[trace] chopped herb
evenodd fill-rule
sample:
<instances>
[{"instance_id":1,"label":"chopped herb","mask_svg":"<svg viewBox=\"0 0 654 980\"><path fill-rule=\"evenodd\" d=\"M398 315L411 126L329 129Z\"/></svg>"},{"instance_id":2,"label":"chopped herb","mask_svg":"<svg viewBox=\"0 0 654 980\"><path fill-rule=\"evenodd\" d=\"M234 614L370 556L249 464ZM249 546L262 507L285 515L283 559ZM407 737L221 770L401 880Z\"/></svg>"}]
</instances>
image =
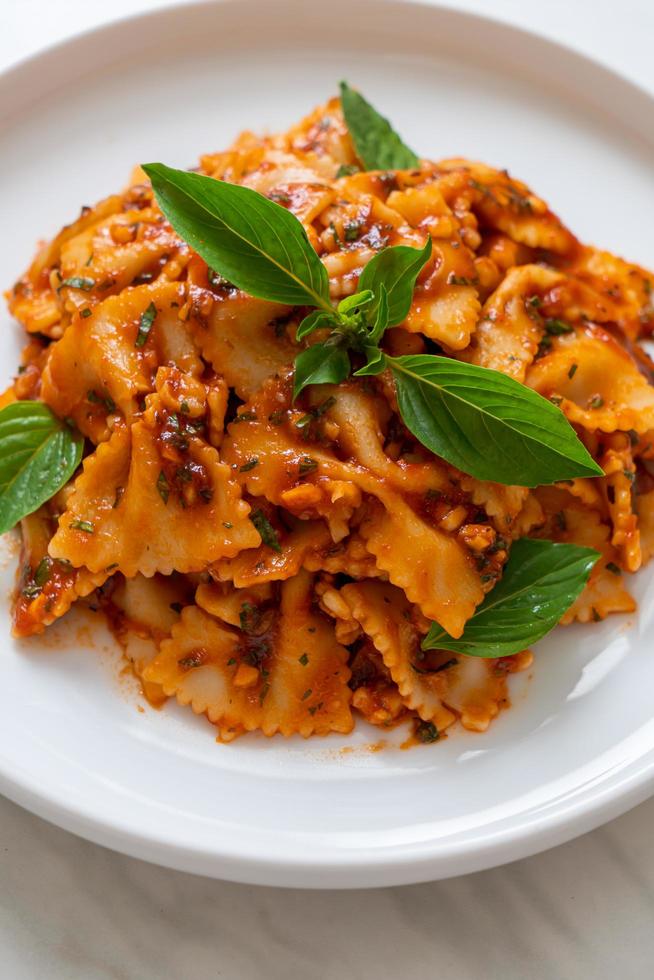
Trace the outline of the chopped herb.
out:
<instances>
[{"instance_id":1,"label":"chopped herb","mask_svg":"<svg viewBox=\"0 0 654 980\"><path fill-rule=\"evenodd\" d=\"M270 689L270 684L267 682L262 685L259 697L259 703L262 704Z\"/></svg>"},{"instance_id":2,"label":"chopped herb","mask_svg":"<svg viewBox=\"0 0 654 980\"><path fill-rule=\"evenodd\" d=\"M545 321L545 329L547 333L552 336L557 336L574 332L573 327L559 319L554 318L550 318Z\"/></svg>"},{"instance_id":3,"label":"chopped herb","mask_svg":"<svg viewBox=\"0 0 654 980\"><path fill-rule=\"evenodd\" d=\"M86 268L87 267L92 263L94 257L94 253L92 252L91 252L85 264Z\"/></svg>"},{"instance_id":4,"label":"chopped herb","mask_svg":"<svg viewBox=\"0 0 654 980\"><path fill-rule=\"evenodd\" d=\"M447 284L451 285L468 286L476 284L478 280L473 278L469 278L464 276L458 276L451 272L450 272L447 278Z\"/></svg>"},{"instance_id":5,"label":"chopped herb","mask_svg":"<svg viewBox=\"0 0 654 980\"><path fill-rule=\"evenodd\" d=\"M233 522L223 521L223 527L225 527L227 529L232 529L233 527Z\"/></svg>"},{"instance_id":6,"label":"chopped herb","mask_svg":"<svg viewBox=\"0 0 654 980\"><path fill-rule=\"evenodd\" d=\"M167 504L170 492L170 487L166 476L163 470L161 470L157 479L156 484L158 492L164 503Z\"/></svg>"},{"instance_id":7,"label":"chopped herb","mask_svg":"<svg viewBox=\"0 0 654 980\"><path fill-rule=\"evenodd\" d=\"M115 402L113 400L110 396L102 397L93 390L89 390L87 393L87 400L93 404L103 404L108 412L115 412L116 408Z\"/></svg>"},{"instance_id":8,"label":"chopped herb","mask_svg":"<svg viewBox=\"0 0 654 980\"><path fill-rule=\"evenodd\" d=\"M232 657L230 658L229 658L227 662L227 666L231 666L236 664L237 663L236 658Z\"/></svg>"},{"instance_id":9,"label":"chopped herb","mask_svg":"<svg viewBox=\"0 0 654 980\"><path fill-rule=\"evenodd\" d=\"M424 721L417 725L415 733L417 738L422 742L426 744L438 741L440 736L437 728L433 722L424 722Z\"/></svg>"},{"instance_id":10,"label":"chopped herb","mask_svg":"<svg viewBox=\"0 0 654 980\"><path fill-rule=\"evenodd\" d=\"M595 395L590 399L588 404L590 409L594 409L601 408L604 404L604 399L599 395Z\"/></svg>"},{"instance_id":11,"label":"chopped herb","mask_svg":"<svg viewBox=\"0 0 654 980\"><path fill-rule=\"evenodd\" d=\"M92 315L92 311L89 307L85 308L80 311L80 315L82 318L86 318Z\"/></svg>"},{"instance_id":12,"label":"chopped herb","mask_svg":"<svg viewBox=\"0 0 654 980\"><path fill-rule=\"evenodd\" d=\"M281 552L282 550L277 533L266 517L262 510L258 509L248 516L261 536L263 543L277 552Z\"/></svg>"},{"instance_id":13,"label":"chopped herb","mask_svg":"<svg viewBox=\"0 0 654 980\"><path fill-rule=\"evenodd\" d=\"M76 529L82 531L88 534L94 534L94 526L92 522L84 520L76 519L70 523L69 528Z\"/></svg>"},{"instance_id":14,"label":"chopped herb","mask_svg":"<svg viewBox=\"0 0 654 980\"><path fill-rule=\"evenodd\" d=\"M254 457L239 467L239 472L247 472L253 470L257 466L259 461L258 458Z\"/></svg>"},{"instance_id":15,"label":"chopped herb","mask_svg":"<svg viewBox=\"0 0 654 980\"><path fill-rule=\"evenodd\" d=\"M247 601L242 603L239 615L240 629L246 633L255 633L261 628L261 614L257 606Z\"/></svg>"},{"instance_id":16,"label":"chopped herb","mask_svg":"<svg viewBox=\"0 0 654 980\"><path fill-rule=\"evenodd\" d=\"M312 693L312 689L309 689L305 690L301 697L301 701L304 701L310 697Z\"/></svg>"},{"instance_id":17,"label":"chopped herb","mask_svg":"<svg viewBox=\"0 0 654 980\"><path fill-rule=\"evenodd\" d=\"M344 237L346 242L353 242L358 239L362 228L361 222L357 221L350 221L345 224L344 231Z\"/></svg>"},{"instance_id":18,"label":"chopped herb","mask_svg":"<svg viewBox=\"0 0 654 980\"><path fill-rule=\"evenodd\" d=\"M349 176L355 173L359 172L359 167L354 164L341 164L335 174L335 179L339 179L343 177Z\"/></svg>"},{"instance_id":19,"label":"chopped herb","mask_svg":"<svg viewBox=\"0 0 654 980\"><path fill-rule=\"evenodd\" d=\"M628 430L628 434L630 441L632 447L638 444L640 439L639 434L635 430L631 429L632 430Z\"/></svg>"},{"instance_id":20,"label":"chopped herb","mask_svg":"<svg viewBox=\"0 0 654 980\"><path fill-rule=\"evenodd\" d=\"M575 363L573 363L570 368L568 372L568 378L571 379L573 378L579 366Z\"/></svg>"},{"instance_id":21,"label":"chopped herb","mask_svg":"<svg viewBox=\"0 0 654 980\"><path fill-rule=\"evenodd\" d=\"M34 581L39 588L46 584L50 575L51 567L51 561L46 555L39 563L34 573Z\"/></svg>"},{"instance_id":22,"label":"chopped herb","mask_svg":"<svg viewBox=\"0 0 654 980\"><path fill-rule=\"evenodd\" d=\"M280 204L291 204L291 199L290 195L286 192L279 190L274 190L268 194L268 198L273 201Z\"/></svg>"},{"instance_id":23,"label":"chopped herb","mask_svg":"<svg viewBox=\"0 0 654 980\"><path fill-rule=\"evenodd\" d=\"M236 416L233 420L233 424L242 422L257 421L257 415L255 411L247 411L236 415Z\"/></svg>"},{"instance_id":24,"label":"chopped herb","mask_svg":"<svg viewBox=\"0 0 654 980\"><path fill-rule=\"evenodd\" d=\"M178 665L185 670L196 668L202 665L206 658L206 652L200 649L192 651L189 655L178 660Z\"/></svg>"},{"instance_id":25,"label":"chopped herb","mask_svg":"<svg viewBox=\"0 0 654 980\"><path fill-rule=\"evenodd\" d=\"M300 418L295 424L296 428L302 429L309 425L314 421L318 419L334 405L336 400L332 395L318 406L313 407L310 412Z\"/></svg>"},{"instance_id":26,"label":"chopped herb","mask_svg":"<svg viewBox=\"0 0 654 980\"><path fill-rule=\"evenodd\" d=\"M633 483L635 481L636 475L634 470L623 470L624 475L629 481Z\"/></svg>"},{"instance_id":27,"label":"chopped herb","mask_svg":"<svg viewBox=\"0 0 654 980\"><path fill-rule=\"evenodd\" d=\"M305 651L298 659L298 661L302 666L306 666L308 664L309 660L308 654Z\"/></svg>"},{"instance_id":28,"label":"chopped herb","mask_svg":"<svg viewBox=\"0 0 654 980\"><path fill-rule=\"evenodd\" d=\"M611 561L606 563L606 569L615 575L621 575L621 570L617 564Z\"/></svg>"},{"instance_id":29,"label":"chopped herb","mask_svg":"<svg viewBox=\"0 0 654 980\"><path fill-rule=\"evenodd\" d=\"M542 305L542 301L540 297L536 295L527 298L525 302L526 306L532 309L538 309Z\"/></svg>"},{"instance_id":30,"label":"chopped herb","mask_svg":"<svg viewBox=\"0 0 654 980\"><path fill-rule=\"evenodd\" d=\"M72 277L62 280L56 291L59 292L65 287L76 288L85 291L89 291L95 287L95 280L90 278L82 277Z\"/></svg>"},{"instance_id":31,"label":"chopped herb","mask_svg":"<svg viewBox=\"0 0 654 980\"><path fill-rule=\"evenodd\" d=\"M286 411L282 410L278 410L273 412L268 416L268 420L271 424L276 426L282 424L285 420L286 415Z\"/></svg>"},{"instance_id":32,"label":"chopped herb","mask_svg":"<svg viewBox=\"0 0 654 980\"><path fill-rule=\"evenodd\" d=\"M34 583L28 583L21 591L22 595L27 598L34 598L41 594L41 588Z\"/></svg>"},{"instance_id":33,"label":"chopped herb","mask_svg":"<svg viewBox=\"0 0 654 980\"><path fill-rule=\"evenodd\" d=\"M298 472L300 476L305 475L317 469L318 465L317 461L311 457L305 456L300 460Z\"/></svg>"},{"instance_id":34,"label":"chopped herb","mask_svg":"<svg viewBox=\"0 0 654 980\"><path fill-rule=\"evenodd\" d=\"M157 314L157 308L152 301L141 315L138 331L134 344L135 348L141 348L145 345Z\"/></svg>"},{"instance_id":35,"label":"chopped herb","mask_svg":"<svg viewBox=\"0 0 654 980\"><path fill-rule=\"evenodd\" d=\"M108 572L115 570L118 566L119 563L115 562L105 567L105 571Z\"/></svg>"},{"instance_id":36,"label":"chopped herb","mask_svg":"<svg viewBox=\"0 0 654 980\"><path fill-rule=\"evenodd\" d=\"M188 415L190 411L190 407L188 401L184 399L180 404L180 412L185 415Z\"/></svg>"}]
</instances>

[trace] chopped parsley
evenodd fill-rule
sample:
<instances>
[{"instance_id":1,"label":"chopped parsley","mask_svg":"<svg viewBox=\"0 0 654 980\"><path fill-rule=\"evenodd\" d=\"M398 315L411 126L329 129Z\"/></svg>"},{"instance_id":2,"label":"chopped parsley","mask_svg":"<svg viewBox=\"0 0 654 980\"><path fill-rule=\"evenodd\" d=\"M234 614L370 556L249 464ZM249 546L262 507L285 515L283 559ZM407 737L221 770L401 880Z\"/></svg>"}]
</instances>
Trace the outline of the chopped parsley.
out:
<instances>
[{"instance_id":1,"label":"chopped parsley","mask_svg":"<svg viewBox=\"0 0 654 980\"><path fill-rule=\"evenodd\" d=\"M161 470L156 482L157 490L164 503L167 505L170 493L170 486L163 470Z\"/></svg>"},{"instance_id":2,"label":"chopped parsley","mask_svg":"<svg viewBox=\"0 0 654 980\"><path fill-rule=\"evenodd\" d=\"M433 722L429 722L423 721L417 725L415 733L416 737L422 742L426 744L432 743L438 741L440 737L439 731Z\"/></svg>"},{"instance_id":3,"label":"chopped parsley","mask_svg":"<svg viewBox=\"0 0 654 980\"><path fill-rule=\"evenodd\" d=\"M257 509L248 516L259 533L264 544L277 552L281 552L282 550L277 533L261 509Z\"/></svg>"},{"instance_id":4,"label":"chopped parsley","mask_svg":"<svg viewBox=\"0 0 654 980\"><path fill-rule=\"evenodd\" d=\"M65 287L75 288L84 291L89 291L95 287L95 279L84 277L72 277L62 280L56 291L59 292Z\"/></svg>"},{"instance_id":5,"label":"chopped parsley","mask_svg":"<svg viewBox=\"0 0 654 980\"><path fill-rule=\"evenodd\" d=\"M141 315L137 335L134 344L135 348L141 348L145 345L151 330L157 314L157 308L152 301Z\"/></svg>"},{"instance_id":6,"label":"chopped parsley","mask_svg":"<svg viewBox=\"0 0 654 980\"><path fill-rule=\"evenodd\" d=\"M77 519L70 523L69 528L76 529L88 534L93 534L95 529L93 523L89 521Z\"/></svg>"}]
</instances>

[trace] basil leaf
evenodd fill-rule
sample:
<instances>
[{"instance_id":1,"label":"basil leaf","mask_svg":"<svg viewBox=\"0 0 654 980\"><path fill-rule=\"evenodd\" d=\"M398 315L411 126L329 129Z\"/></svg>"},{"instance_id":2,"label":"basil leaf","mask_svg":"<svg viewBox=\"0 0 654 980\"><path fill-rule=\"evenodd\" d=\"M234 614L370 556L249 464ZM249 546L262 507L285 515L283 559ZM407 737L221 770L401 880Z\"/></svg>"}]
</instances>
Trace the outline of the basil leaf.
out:
<instances>
[{"instance_id":1,"label":"basil leaf","mask_svg":"<svg viewBox=\"0 0 654 980\"><path fill-rule=\"evenodd\" d=\"M383 282L380 282L377 291L375 309L375 319L370 330L368 338L371 344L378 344L385 331L389 325L389 300L387 288Z\"/></svg>"},{"instance_id":2,"label":"basil leaf","mask_svg":"<svg viewBox=\"0 0 654 980\"><path fill-rule=\"evenodd\" d=\"M21 519L34 511L53 496L68 480L80 463L83 445L82 436L56 417L45 404L32 401L19 401L9 405L0 412L0 533L7 531Z\"/></svg>"},{"instance_id":3,"label":"basil leaf","mask_svg":"<svg viewBox=\"0 0 654 980\"><path fill-rule=\"evenodd\" d=\"M338 314L347 314L367 308L373 302L374 296L373 291L368 289L357 292L352 295L347 297L339 302L337 308Z\"/></svg>"},{"instance_id":4,"label":"basil leaf","mask_svg":"<svg viewBox=\"0 0 654 980\"><path fill-rule=\"evenodd\" d=\"M532 390L500 372L440 356L424 355L409 355L396 358L387 357L387 363L395 376L399 409L405 424L418 440L433 452L475 478L505 484L531 487L579 477L602 476L603 472L590 455L559 408Z\"/></svg>"},{"instance_id":5,"label":"basil leaf","mask_svg":"<svg viewBox=\"0 0 654 980\"><path fill-rule=\"evenodd\" d=\"M523 538L514 543L501 580L487 596L466 624L463 634L458 640L453 638L434 622L422 644L422 649L442 649L473 656L492 658L507 656L521 651L535 643L553 629L584 588L593 567L601 555L593 549L570 544Z\"/></svg>"},{"instance_id":6,"label":"basil leaf","mask_svg":"<svg viewBox=\"0 0 654 980\"><path fill-rule=\"evenodd\" d=\"M342 110L357 156L367 170L390 170L415 168L419 166L419 160L415 153L406 146L387 120L383 117L357 92L351 89L343 80L340 84Z\"/></svg>"},{"instance_id":7,"label":"basil leaf","mask_svg":"<svg viewBox=\"0 0 654 980\"><path fill-rule=\"evenodd\" d=\"M252 189L231 184L199 174L172 169L160 163L142 165L150 179L160 208L176 232L217 272L240 289L258 298L291 305L309 305L331 311L327 272L310 243L302 225L292 213Z\"/></svg>"},{"instance_id":8,"label":"basil leaf","mask_svg":"<svg viewBox=\"0 0 654 980\"><path fill-rule=\"evenodd\" d=\"M299 325L296 334L296 340L299 341L303 339L315 330L324 327L328 327L334 325L336 321L336 316L335 312L331 314L321 310L314 310L303 319Z\"/></svg>"},{"instance_id":9,"label":"basil leaf","mask_svg":"<svg viewBox=\"0 0 654 980\"><path fill-rule=\"evenodd\" d=\"M408 314L410 308L417 276L431 256L432 248L431 237L422 249L415 249L408 246L391 246L378 253L365 266L359 280L359 290L370 289L378 297L380 284L384 283L388 296L388 326L394 326L402 322Z\"/></svg>"},{"instance_id":10,"label":"basil leaf","mask_svg":"<svg viewBox=\"0 0 654 980\"><path fill-rule=\"evenodd\" d=\"M386 368L386 357L384 353L380 348L373 346L367 346L363 349L367 359L366 364L354 373L355 376L367 376L380 374Z\"/></svg>"},{"instance_id":11,"label":"basil leaf","mask_svg":"<svg viewBox=\"0 0 654 980\"><path fill-rule=\"evenodd\" d=\"M333 383L337 384L347 378L350 372L350 362L347 352L341 347L318 343L301 352L295 360L295 371L293 395L294 401L305 387L312 384Z\"/></svg>"}]
</instances>

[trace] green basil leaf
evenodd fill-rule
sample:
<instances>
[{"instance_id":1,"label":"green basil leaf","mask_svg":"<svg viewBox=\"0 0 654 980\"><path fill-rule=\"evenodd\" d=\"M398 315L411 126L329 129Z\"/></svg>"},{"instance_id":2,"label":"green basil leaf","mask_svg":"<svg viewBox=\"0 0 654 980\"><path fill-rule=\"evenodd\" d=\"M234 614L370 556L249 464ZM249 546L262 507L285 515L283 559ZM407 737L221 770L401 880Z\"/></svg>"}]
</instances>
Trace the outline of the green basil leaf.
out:
<instances>
[{"instance_id":1,"label":"green basil leaf","mask_svg":"<svg viewBox=\"0 0 654 980\"><path fill-rule=\"evenodd\" d=\"M355 376L368 376L380 374L386 367L386 357L383 351L379 348L375 346L366 346L364 350L367 360L365 365L354 373Z\"/></svg>"},{"instance_id":2,"label":"green basil leaf","mask_svg":"<svg viewBox=\"0 0 654 980\"><path fill-rule=\"evenodd\" d=\"M404 423L422 444L464 472L478 479L505 484L532 487L578 477L602 476L603 472L590 455L559 408L532 390L500 372L440 356L426 355L410 355L396 358L386 357L395 377L399 407Z\"/></svg>"},{"instance_id":3,"label":"green basil leaf","mask_svg":"<svg viewBox=\"0 0 654 980\"><path fill-rule=\"evenodd\" d=\"M359 280L359 290L370 289L378 296L380 284L384 284L388 294L388 326L394 326L402 322L408 314L417 277L431 255L432 243L429 237L423 249L415 249L408 246L391 246L378 253L365 266Z\"/></svg>"},{"instance_id":4,"label":"green basil leaf","mask_svg":"<svg viewBox=\"0 0 654 980\"><path fill-rule=\"evenodd\" d=\"M338 303L337 310L338 314L347 314L357 310L361 310L366 308L373 302L374 296L372 290L367 289L358 292L342 300Z\"/></svg>"},{"instance_id":5,"label":"green basil leaf","mask_svg":"<svg viewBox=\"0 0 654 980\"><path fill-rule=\"evenodd\" d=\"M378 344L389 324L389 300L387 288L382 281L377 290L376 300L375 319L369 334L369 340L371 344Z\"/></svg>"},{"instance_id":6,"label":"green basil leaf","mask_svg":"<svg viewBox=\"0 0 654 980\"><path fill-rule=\"evenodd\" d=\"M218 273L239 288L258 298L291 305L309 305L331 311L327 272L310 243L302 225L292 213L254 190L198 174L172 169L160 163L142 165L150 178L160 208L176 232Z\"/></svg>"},{"instance_id":7,"label":"green basil leaf","mask_svg":"<svg viewBox=\"0 0 654 980\"><path fill-rule=\"evenodd\" d=\"M419 166L419 160L415 153L406 146L387 120L378 113L367 100L343 81L340 85L342 111L358 157L366 170L391 170L415 168Z\"/></svg>"},{"instance_id":8,"label":"green basil leaf","mask_svg":"<svg viewBox=\"0 0 654 980\"><path fill-rule=\"evenodd\" d=\"M301 352L295 360L295 371L293 395L294 401L305 387L312 384L331 383L337 384L347 378L350 372L350 362L347 352L341 347L318 343Z\"/></svg>"},{"instance_id":9,"label":"green basil leaf","mask_svg":"<svg viewBox=\"0 0 654 980\"><path fill-rule=\"evenodd\" d=\"M441 649L473 656L492 658L507 656L521 651L535 643L552 630L582 591L600 554L593 549L572 544L522 538L514 543L501 580L487 596L466 624L463 634L458 640L453 638L434 622L422 644L422 649Z\"/></svg>"},{"instance_id":10,"label":"green basil leaf","mask_svg":"<svg viewBox=\"0 0 654 980\"><path fill-rule=\"evenodd\" d=\"M335 312L331 314L321 310L314 310L303 319L299 325L296 334L296 339L298 342L303 339L315 330L324 327L328 327L336 324L336 316Z\"/></svg>"},{"instance_id":11,"label":"green basil leaf","mask_svg":"<svg viewBox=\"0 0 654 980\"><path fill-rule=\"evenodd\" d=\"M83 442L82 436L56 417L45 404L32 401L19 401L9 405L0 412L0 534L5 532L52 497L69 479L81 461Z\"/></svg>"}]
</instances>

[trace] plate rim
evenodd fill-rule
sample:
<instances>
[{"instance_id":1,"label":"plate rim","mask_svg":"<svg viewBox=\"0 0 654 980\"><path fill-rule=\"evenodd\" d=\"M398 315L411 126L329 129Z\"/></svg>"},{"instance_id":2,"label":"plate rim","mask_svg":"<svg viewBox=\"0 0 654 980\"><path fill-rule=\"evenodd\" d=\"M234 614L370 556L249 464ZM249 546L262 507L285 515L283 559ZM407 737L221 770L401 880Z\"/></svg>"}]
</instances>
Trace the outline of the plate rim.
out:
<instances>
[{"instance_id":1,"label":"plate rim","mask_svg":"<svg viewBox=\"0 0 654 980\"><path fill-rule=\"evenodd\" d=\"M136 830L127 820L110 819L65 799L64 795L38 789L28 774L11 765L11 759L0 751L0 792L12 801L52 823L79 836L133 857L180 870L244 883L309 888L356 888L406 884L471 873L529 856L578 836L627 811L654 793L654 749L631 760L618 774L610 773L591 788L581 788L569 805L497 831L492 837L449 843L434 839L411 846L415 854L378 846L340 856L330 853L327 847L312 859L299 849L271 854L256 846L235 848L232 839L226 849L193 848L187 841L160 839ZM71 81L82 72L67 71L76 54L106 36L140 28L155 20L173 23L180 17L212 8L247 6L251 0L191 0L116 18L49 45L0 70L0 109L5 93L22 92L25 81L30 82L22 104L29 107L36 102L33 74L56 69L58 83ZM653 93L602 61L552 38L494 17L425 0L358 0L358 7L402 7L407 17L413 9L430 9L436 15L504 34L515 41L537 45L582 67L585 85L593 74L603 87L622 90L621 101L628 97L651 110L654 105ZM301 7L300 0L274 0L279 8ZM11 98L9 94L10 110L4 122L11 128ZM102 66L111 65L111 57Z\"/></svg>"}]
</instances>

